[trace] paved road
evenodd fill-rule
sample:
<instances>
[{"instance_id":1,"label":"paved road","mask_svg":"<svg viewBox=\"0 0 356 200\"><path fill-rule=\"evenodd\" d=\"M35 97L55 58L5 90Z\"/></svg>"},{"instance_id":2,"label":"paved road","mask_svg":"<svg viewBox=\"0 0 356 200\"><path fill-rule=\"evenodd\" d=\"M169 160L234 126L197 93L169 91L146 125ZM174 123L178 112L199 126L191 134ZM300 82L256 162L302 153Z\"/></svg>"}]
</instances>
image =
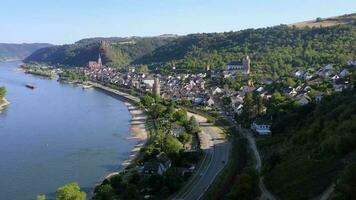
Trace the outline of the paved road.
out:
<instances>
[{"instance_id":1,"label":"paved road","mask_svg":"<svg viewBox=\"0 0 356 200\"><path fill-rule=\"evenodd\" d=\"M130 100L134 102L140 102L140 99L139 98L126 93L122 92L119 91L105 86L91 81L88 81L88 83L89 83L95 87L112 93L120 96L128 100Z\"/></svg>"},{"instance_id":2,"label":"paved road","mask_svg":"<svg viewBox=\"0 0 356 200\"><path fill-rule=\"evenodd\" d=\"M182 189L169 199L179 200L181 199L188 200L199 200L207 190L221 170L223 169L227 162L229 157L229 152L230 148L229 144L221 134L221 130L217 128L206 122L205 118L196 114L188 113L189 116L195 116L201 127L202 131L199 135L201 142L201 146L204 153L201 165L199 167L196 172Z\"/></svg>"},{"instance_id":3,"label":"paved road","mask_svg":"<svg viewBox=\"0 0 356 200\"><path fill-rule=\"evenodd\" d=\"M260 154L257 148L255 140L250 131L246 130L242 130L242 132L244 135L248 140L250 148L253 150L256 160L256 169L259 173L261 171L262 163ZM263 177L261 177L259 183L259 187L262 193L259 199L262 200L276 200L277 198L273 196L270 192L265 186L263 179Z\"/></svg>"}]
</instances>

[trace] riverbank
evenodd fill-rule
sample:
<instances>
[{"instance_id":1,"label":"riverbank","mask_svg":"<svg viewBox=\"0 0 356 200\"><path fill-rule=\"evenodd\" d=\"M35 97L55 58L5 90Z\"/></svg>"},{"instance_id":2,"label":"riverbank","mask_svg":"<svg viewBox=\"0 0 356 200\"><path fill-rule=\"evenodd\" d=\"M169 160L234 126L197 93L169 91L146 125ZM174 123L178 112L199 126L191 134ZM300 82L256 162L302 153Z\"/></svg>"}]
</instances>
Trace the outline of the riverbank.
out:
<instances>
[{"instance_id":1,"label":"riverbank","mask_svg":"<svg viewBox=\"0 0 356 200\"><path fill-rule=\"evenodd\" d=\"M140 99L131 95L105 86L98 83L93 82L89 81L90 82L86 82L91 85L95 88L107 92L116 96L120 97L124 103L126 105L131 116L130 129L131 135L126 139L134 139L140 141L134 147L131 152L127 160L126 160L121 164L122 170L123 170L133 162L139 155L141 149L146 143L148 137L148 133L145 126L147 117L144 112L134 105L134 103L137 103ZM104 178L104 180L118 174L121 170L111 173Z\"/></svg>"},{"instance_id":2,"label":"riverbank","mask_svg":"<svg viewBox=\"0 0 356 200\"><path fill-rule=\"evenodd\" d=\"M7 106L11 103L5 98L3 98L0 104L0 112Z\"/></svg>"}]
</instances>

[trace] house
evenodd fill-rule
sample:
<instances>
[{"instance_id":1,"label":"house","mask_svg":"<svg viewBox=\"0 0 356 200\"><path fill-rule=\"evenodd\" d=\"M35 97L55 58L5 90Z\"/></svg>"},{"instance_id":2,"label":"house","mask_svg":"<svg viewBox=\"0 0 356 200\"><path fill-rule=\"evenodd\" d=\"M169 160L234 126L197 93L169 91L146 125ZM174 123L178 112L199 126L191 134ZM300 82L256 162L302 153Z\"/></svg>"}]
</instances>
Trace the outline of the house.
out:
<instances>
[{"instance_id":1,"label":"house","mask_svg":"<svg viewBox=\"0 0 356 200\"><path fill-rule=\"evenodd\" d=\"M194 101L193 101L195 105L199 105L203 103L204 102L204 98L200 97L198 97L194 98Z\"/></svg>"},{"instance_id":2,"label":"house","mask_svg":"<svg viewBox=\"0 0 356 200\"><path fill-rule=\"evenodd\" d=\"M333 64L328 64L324 66L324 70L333 70Z\"/></svg>"},{"instance_id":3,"label":"house","mask_svg":"<svg viewBox=\"0 0 356 200\"><path fill-rule=\"evenodd\" d=\"M143 172L146 174L154 174L163 175L171 166L171 161L168 157L164 152L162 152L156 156L157 157L147 162L146 161L144 165Z\"/></svg>"},{"instance_id":4,"label":"house","mask_svg":"<svg viewBox=\"0 0 356 200\"><path fill-rule=\"evenodd\" d=\"M212 106L213 106L215 102L214 101L211 97L210 97L207 102L207 105L211 107Z\"/></svg>"},{"instance_id":5,"label":"house","mask_svg":"<svg viewBox=\"0 0 356 200\"><path fill-rule=\"evenodd\" d=\"M296 97L298 104L302 106L308 104L311 100L311 98L305 93L303 94L301 94Z\"/></svg>"},{"instance_id":6,"label":"house","mask_svg":"<svg viewBox=\"0 0 356 200\"><path fill-rule=\"evenodd\" d=\"M299 70L297 70L293 72L293 76L297 78L301 78L304 74L304 72L298 69Z\"/></svg>"},{"instance_id":7,"label":"house","mask_svg":"<svg viewBox=\"0 0 356 200\"><path fill-rule=\"evenodd\" d=\"M293 97L298 94L297 90L295 88L291 87L289 87L289 88L285 90L285 95L291 97Z\"/></svg>"},{"instance_id":8,"label":"house","mask_svg":"<svg viewBox=\"0 0 356 200\"><path fill-rule=\"evenodd\" d=\"M259 135L270 135L271 133L271 129L270 131L271 125L269 124L263 123L253 122L251 125L251 130L258 134Z\"/></svg>"},{"instance_id":9,"label":"house","mask_svg":"<svg viewBox=\"0 0 356 200\"><path fill-rule=\"evenodd\" d=\"M153 88L154 82L154 77L152 75L148 75L150 76L146 76L143 80L143 83L148 86L150 87L148 88Z\"/></svg>"},{"instance_id":10,"label":"house","mask_svg":"<svg viewBox=\"0 0 356 200\"><path fill-rule=\"evenodd\" d=\"M184 127L179 125L175 123L172 125L171 132L171 134L176 137L178 137L185 131Z\"/></svg>"},{"instance_id":11,"label":"house","mask_svg":"<svg viewBox=\"0 0 356 200\"><path fill-rule=\"evenodd\" d=\"M212 94L215 95L220 94L224 91L218 87L217 87L213 90Z\"/></svg>"},{"instance_id":12,"label":"house","mask_svg":"<svg viewBox=\"0 0 356 200\"><path fill-rule=\"evenodd\" d=\"M304 80L306 80L307 81L312 79L313 77L313 75L306 73L304 75Z\"/></svg>"},{"instance_id":13,"label":"house","mask_svg":"<svg viewBox=\"0 0 356 200\"><path fill-rule=\"evenodd\" d=\"M342 84L334 84L333 87L335 92L342 92L344 88L344 85Z\"/></svg>"},{"instance_id":14,"label":"house","mask_svg":"<svg viewBox=\"0 0 356 200\"><path fill-rule=\"evenodd\" d=\"M352 66L356 66L356 58L355 60L351 60L347 61L347 65Z\"/></svg>"},{"instance_id":15,"label":"house","mask_svg":"<svg viewBox=\"0 0 356 200\"><path fill-rule=\"evenodd\" d=\"M340 77L343 78L344 78L349 75L349 71L347 69L343 69L339 74Z\"/></svg>"}]
</instances>

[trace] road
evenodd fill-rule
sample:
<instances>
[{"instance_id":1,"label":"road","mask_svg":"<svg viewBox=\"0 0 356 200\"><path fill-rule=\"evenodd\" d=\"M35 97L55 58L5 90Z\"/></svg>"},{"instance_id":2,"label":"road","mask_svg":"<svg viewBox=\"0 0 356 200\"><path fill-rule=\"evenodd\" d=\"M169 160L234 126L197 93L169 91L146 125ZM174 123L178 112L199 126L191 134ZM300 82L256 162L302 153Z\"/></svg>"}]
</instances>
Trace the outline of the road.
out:
<instances>
[{"instance_id":1,"label":"road","mask_svg":"<svg viewBox=\"0 0 356 200\"><path fill-rule=\"evenodd\" d=\"M243 135L246 137L249 143L250 148L253 150L255 158L256 158L256 165L255 167L258 172L260 172L261 171L262 163L260 154L257 148L255 140L250 131L246 130L242 130ZM265 186L263 179L263 177L260 177L259 183L259 187L261 192L260 200L276 200L277 198L273 196L270 192Z\"/></svg>"},{"instance_id":2,"label":"road","mask_svg":"<svg viewBox=\"0 0 356 200\"><path fill-rule=\"evenodd\" d=\"M201 163L197 170L184 187L178 192L169 199L178 200L198 200L202 197L214 180L219 173L225 166L229 158L230 144L227 142L222 134L220 134L222 131L216 127L211 124L206 122L207 120L203 117L192 113L188 113L188 116L194 116L199 123L202 131L199 135L199 138L201 142L201 147L204 153Z\"/></svg>"}]
</instances>

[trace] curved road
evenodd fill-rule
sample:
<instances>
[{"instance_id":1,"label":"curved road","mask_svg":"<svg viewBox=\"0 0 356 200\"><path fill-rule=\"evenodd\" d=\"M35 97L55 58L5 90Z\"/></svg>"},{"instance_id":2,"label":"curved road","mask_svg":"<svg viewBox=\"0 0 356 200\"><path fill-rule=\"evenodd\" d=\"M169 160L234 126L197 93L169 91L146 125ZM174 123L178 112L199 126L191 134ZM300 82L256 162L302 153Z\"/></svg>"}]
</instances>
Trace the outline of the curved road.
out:
<instances>
[{"instance_id":1,"label":"curved road","mask_svg":"<svg viewBox=\"0 0 356 200\"><path fill-rule=\"evenodd\" d=\"M202 131L198 135L201 142L201 147L204 153L204 156L200 165L198 169L183 188L170 198L176 200L199 200L207 190L221 170L225 167L229 157L229 144L222 135L222 131L218 128L206 122L206 118L192 113L188 113L188 116L194 116L199 123Z\"/></svg>"},{"instance_id":2,"label":"curved road","mask_svg":"<svg viewBox=\"0 0 356 200\"><path fill-rule=\"evenodd\" d=\"M251 132L247 130L242 130L243 135L248 139L249 145L252 150L253 150L256 160L256 169L259 173L261 171L262 163L259 151L258 151L255 140L253 137ZM265 186L264 182L263 181L263 177L261 177L259 181L259 187L262 193L259 199L260 200L276 200L277 198L273 196L270 192Z\"/></svg>"}]
</instances>

